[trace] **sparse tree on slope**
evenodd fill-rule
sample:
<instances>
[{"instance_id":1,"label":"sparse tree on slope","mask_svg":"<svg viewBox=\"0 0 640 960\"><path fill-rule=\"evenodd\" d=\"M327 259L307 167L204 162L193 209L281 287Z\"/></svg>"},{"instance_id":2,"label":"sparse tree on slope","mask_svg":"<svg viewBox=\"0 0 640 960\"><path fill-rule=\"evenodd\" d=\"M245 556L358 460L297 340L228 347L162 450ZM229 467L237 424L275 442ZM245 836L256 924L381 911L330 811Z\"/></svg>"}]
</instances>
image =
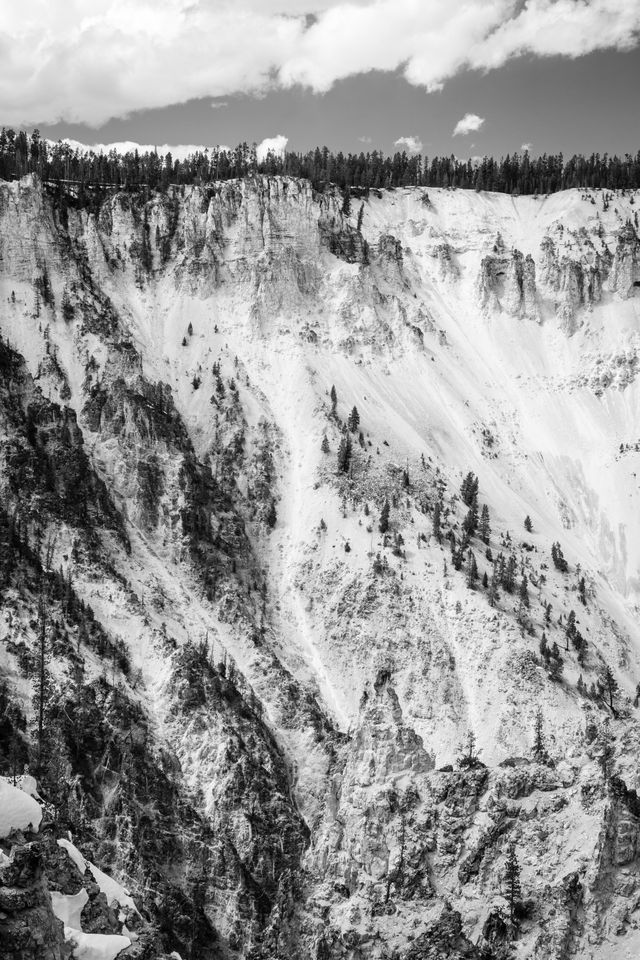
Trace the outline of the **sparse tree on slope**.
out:
<instances>
[{"instance_id":1,"label":"sparse tree on slope","mask_svg":"<svg viewBox=\"0 0 640 960\"><path fill-rule=\"evenodd\" d=\"M480 525L480 537L485 544L489 543L491 531L489 509L487 505L483 504L481 512Z\"/></svg>"},{"instance_id":2,"label":"sparse tree on slope","mask_svg":"<svg viewBox=\"0 0 640 960\"><path fill-rule=\"evenodd\" d=\"M522 898L522 893L520 879L520 868L515 851L515 844L511 843L509 847L504 873L505 898L509 906L509 913L512 924L515 919L515 912L516 906Z\"/></svg>"},{"instance_id":3,"label":"sparse tree on slope","mask_svg":"<svg viewBox=\"0 0 640 960\"><path fill-rule=\"evenodd\" d=\"M611 777L615 751L614 752L613 738L608 719L603 725L599 732L597 740L597 761L602 773L605 783L609 781Z\"/></svg>"},{"instance_id":4,"label":"sparse tree on slope","mask_svg":"<svg viewBox=\"0 0 640 960\"><path fill-rule=\"evenodd\" d=\"M600 681L605 698L608 700L611 711L615 714L614 700L619 688L617 681L609 665L606 665L601 674Z\"/></svg>"},{"instance_id":5,"label":"sparse tree on slope","mask_svg":"<svg viewBox=\"0 0 640 960\"><path fill-rule=\"evenodd\" d=\"M350 466L352 454L352 446L350 437L347 432L341 438L337 458L337 463L339 472L348 474Z\"/></svg>"},{"instance_id":6,"label":"sparse tree on slope","mask_svg":"<svg viewBox=\"0 0 640 960\"><path fill-rule=\"evenodd\" d=\"M528 608L530 607L530 603L528 591L528 579L526 573L522 578L520 585L519 592L519 601L521 606Z\"/></svg>"},{"instance_id":7,"label":"sparse tree on slope","mask_svg":"<svg viewBox=\"0 0 640 960\"><path fill-rule=\"evenodd\" d=\"M355 405L354 405L350 414L349 415L347 423L348 428L351 433L356 433L360 422L360 419L358 411Z\"/></svg>"},{"instance_id":8,"label":"sparse tree on slope","mask_svg":"<svg viewBox=\"0 0 640 960\"><path fill-rule=\"evenodd\" d=\"M543 731L543 716L541 708L538 708L535 719L534 732L534 741L532 753L535 760L541 763L548 763L549 757L546 747Z\"/></svg>"},{"instance_id":9,"label":"sparse tree on slope","mask_svg":"<svg viewBox=\"0 0 640 960\"><path fill-rule=\"evenodd\" d=\"M381 512L379 522L379 529L380 533L384 534L388 532L389 528L389 524L390 506L388 499L385 499Z\"/></svg>"},{"instance_id":10,"label":"sparse tree on slope","mask_svg":"<svg viewBox=\"0 0 640 960\"><path fill-rule=\"evenodd\" d=\"M441 525L441 506L439 501L436 501L433 511L432 522L432 532L439 544L442 538Z\"/></svg>"},{"instance_id":11,"label":"sparse tree on slope","mask_svg":"<svg viewBox=\"0 0 640 960\"><path fill-rule=\"evenodd\" d=\"M462 500L465 505L470 506L475 498L477 498L479 485L478 478L470 471L469 471L462 482L460 494Z\"/></svg>"}]
</instances>

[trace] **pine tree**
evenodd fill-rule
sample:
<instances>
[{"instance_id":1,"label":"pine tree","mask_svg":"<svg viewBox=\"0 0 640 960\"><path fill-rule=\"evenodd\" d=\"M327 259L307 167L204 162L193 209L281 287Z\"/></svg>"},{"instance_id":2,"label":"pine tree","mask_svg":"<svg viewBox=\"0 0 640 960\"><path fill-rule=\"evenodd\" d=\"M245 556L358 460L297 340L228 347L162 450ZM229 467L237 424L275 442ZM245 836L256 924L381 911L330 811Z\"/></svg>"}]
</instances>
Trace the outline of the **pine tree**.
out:
<instances>
[{"instance_id":1,"label":"pine tree","mask_svg":"<svg viewBox=\"0 0 640 960\"><path fill-rule=\"evenodd\" d=\"M498 582L499 582L497 570L497 560L493 566L492 574L489 589L488 600L490 607L495 608L498 598Z\"/></svg>"},{"instance_id":2,"label":"pine tree","mask_svg":"<svg viewBox=\"0 0 640 960\"><path fill-rule=\"evenodd\" d=\"M551 552L552 560L556 568L565 574L568 570L568 564L565 559L559 541L552 544Z\"/></svg>"},{"instance_id":3,"label":"pine tree","mask_svg":"<svg viewBox=\"0 0 640 960\"><path fill-rule=\"evenodd\" d=\"M71 301L69 292L65 286L62 297L61 306L63 318L66 322L70 322L74 316L74 308Z\"/></svg>"},{"instance_id":4,"label":"pine tree","mask_svg":"<svg viewBox=\"0 0 640 960\"><path fill-rule=\"evenodd\" d=\"M336 413L337 401L337 393L334 385L333 384L330 391L331 407L331 413L334 414Z\"/></svg>"},{"instance_id":5,"label":"pine tree","mask_svg":"<svg viewBox=\"0 0 640 960\"><path fill-rule=\"evenodd\" d=\"M328 454L330 451L329 441L325 433L323 437L321 445L321 449L324 454Z\"/></svg>"},{"instance_id":6,"label":"pine tree","mask_svg":"<svg viewBox=\"0 0 640 960\"><path fill-rule=\"evenodd\" d=\"M467 586L471 589L473 589L478 579L478 572L477 565L474 553L470 549L467 559L468 563L467 570Z\"/></svg>"},{"instance_id":7,"label":"pine tree","mask_svg":"<svg viewBox=\"0 0 640 960\"><path fill-rule=\"evenodd\" d=\"M541 708L538 708L535 719L534 733L533 756L536 761L542 763L547 763L549 758L544 738L543 729L543 716Z\"/></svg>"},{"instance_id":8,"label":"pine tree","mask_svg":"<svg viewBox=\"0 0 640 960\"><path fill-rule=\"evenodd\" d=\"M580 601L586 607L586 589L585 578L581 577L579 581L578 588L578 593Z\"/></svg>"},{"instance_id":9,"label":"pine tree","mask_svg":"<svg viewBox=\"0 0 640 960\"><path fill-rule=\"evenodd\" d=\"M471 501L469 508L462 524L463 530L469 538L475 535L478 523L478 514L477 499L474 497Z\"/></svg>"},{"instance_id":10,"label":"pine tree","mask_svg":"<svg viewBox=\"0 0 640 960\"><path fill-rule=\"evenodd\" d=\"M540 642L539 647L540 653L544 660L548 662L550 656L550 652L548 647L547 638L545 632L543 631Z\"/></svg>"},{"instance_id":11,"label":"pine tree","mask_svg":"<svg viewBox=\"0 0 640 960\"><path fill-rule=\"evenodd\" d=\"M515 848L515 844L511 842L509 849L505 866L504 875L505 892L504 894L509 906L509 914L512 924L515 919L515 909L522 897L520 878L520 867L516 855Z\"/></svg>"},{"instance_id":12,"label":"pine tree","mask_svg":"<svg viewBox=\"0 0 640 960\"><path fill-rule=\"evenodd\" d=\"M527 515L524 520L524 527L527 532L532 532L532 522L529 516L530 515Z\"/></svg>"},{"instance_id":13,"label":"pine tree","mask_svg":"<svg viewBox=\"0 0 640 960\"><path fill-rule=\"evenodd\" d=\"M439 544L442 540L441 523L441 506L439 501L436 501L433 511L432 522L432 532Z\"/></svg>"},{"instance_id":14,"label":"pine tree","mask_svg":"<svg viewBox=\"0 0 640 960\"><path fill-rule=\"evenodd\" d=\"M352 447L350 437L348 433L344 433L341 438L337 456L338 471L342 473L348 473L350 466L352 454Z\"/></svg>"},{"instance_id":15,"label":"pine tree","mask_svg":"<svg viewBox=\"0 0 640 960\"><path fill-rule=\"evenodd\" d=\"M478 757L479 752L476 748L476 737L474 732L470 731L467 736L464 746L460 755L457 759L457 765L462 769L473 769L482 765Z\"/></svg>"},{"instance_id":16,"label":"pine tree","mask_svg":"<svg viewBox=\"0 0 640 960\"><path fill-rule=\"evenodd\" d=\"M528 608L530 607L530 603L527 584L528 580L526 573L522 578L520 585L519 592L519 601L521 606Z\"/></svg>"},{"instance_id":17,"label":"pine tree","mask_svg":"<svg viewBox=\"0 0 640 960\"><path fill-rule=\"evenodd\" d=\"M602 773L605 783L609 781L611 777L614 758L615 754L613 742L613 738L608 720L607 719L600 730L596 741L597 751L597 761Z\"/></svg>"},{"instance_id":18,"label":"pine tree","mask_svg":"<svg viewBox=\"0 0 640 960\"><path fill-rule=\"evenodd\" d=\"M619 688L617 681L609 665L606 665L601 673L600 682L603 688L605 697L608 698L610 708L615 716L614 698L616 695Z\"/></svg>"},{"instance_id":19,"label":"pine tree","mask_svg":"<svg viewBox=\"0 0 640 960\"><path fill-rule=\"evenodd\" d=\"M555 682L561 682L564 666L564 662L560 654L560 652L556 642L554 642L551 649L550 657L547 662L548 664L548 674L550 679Z\"/></svg>"},{"instance_id":20,"label":"pine tree","mask_svg":"<svg viewBox=\"0 0 640 960\"><path fill-rule=\"evenodd\" d=\"M385 499L381 512L378 526L381 534L387 533L389 529L389 523L390 505L388 499Z\"/></svg>"},{"instance_id":21,"label":"pine tree","mask_svg":"<svg viewBox=\"0 0 640 960\"><path fill-rule=\"evenodd\" d=\"M502 581L502 585L508 593L512 593L515 586L515 579L517 564L515 556L516 555L510 554L509 559L504 570Z\"/></svg>"},{"instance_id":22,"label":"pine tree","mask_svg":"<svg viewBox=\"0 0 640 960\"><path fill-rule=\"evenodd\" d=\"M479 484L478 478L470 470L465 477L462 483L460 492L461 498L464 504L469 507L477 496L478 492Z\"/></svg>"},{"instance_id":23,"label":"pine tree","mask_svg":"<svg viewBox=\"0 0 640 960\"><path fill-rule=\"evenodd\" d=\"M356 433L360 422L360 419L358 411L355 405L354 405L348 418L347 423L348 428L351 433Z\"/></svg>"},{"instance_id":24,"label":"pine tree","mask_svg":"<svg viewBox=\"0 0 640 960\"><path fill-rule=\"evenodd\" d=\"M490 524L490 517L488 505L483 504L481 512L480 525L480 537L485 544L489 543L491 531Z\"/></svg>"}]
</instances>

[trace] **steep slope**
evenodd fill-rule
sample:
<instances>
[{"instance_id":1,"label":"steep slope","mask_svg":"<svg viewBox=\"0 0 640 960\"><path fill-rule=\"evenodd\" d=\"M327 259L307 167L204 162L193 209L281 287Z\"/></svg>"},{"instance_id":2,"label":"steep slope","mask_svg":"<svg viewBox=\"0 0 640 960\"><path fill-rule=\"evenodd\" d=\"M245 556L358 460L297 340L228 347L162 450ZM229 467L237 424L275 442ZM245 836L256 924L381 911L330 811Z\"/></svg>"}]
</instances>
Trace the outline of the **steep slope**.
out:
<instances>
[{"instance_id":1,"label":"steep slope","mask_svg":"<svg viewBox=\"0 0 640 960\"><path fill-rule=\"evenodd\" d=\"M118 681L146 729L143 754L166 757L174 830L184 824L183 867L170 881L217 931L213 949L203 921L195 936L165 930L164 946L194 957L221 955L350 957L502 955L515 932L499 911L507 845L517 844L525 906L516 932L519 956L545 957L634 955L637 920L637 687L640 682L637 386L640 283L637 195L570 191L545 198L409 188L353 199L348 216L338 192L317 193L304 181L260 177L155 195L120 193L86 207L29 179L0 186L0 281L2 488L7 516L22 527L33 583L9 569L2 581L16 612L5 620L1 665L26 715L24 668L15 658L16 616L27 648L36 656L42 576L58 569L104 632L103 649L123 648L131 665ZM115 832L130 860L103 845L103 855L140 894L151 869L166 880L172 871L156 850L140 857L138 834ZM490 532L469 523L460 483L472 472L489 512ZM122 771L116 780L97 776L87 842L109 797L126 795ZM531 754L537 710L554 768ZM615 777L604 781L597 760L613 740ZM64 688L67 667L58 655L53 677ZM338 450L350 437L351 459L339 469ZM485 769L464 746L472 733ZM345 426L355 405L360 424ZM556 543L567 564L551 559ZM100 660L84 668L98 678Z\"/></svg>"}]
</instances>

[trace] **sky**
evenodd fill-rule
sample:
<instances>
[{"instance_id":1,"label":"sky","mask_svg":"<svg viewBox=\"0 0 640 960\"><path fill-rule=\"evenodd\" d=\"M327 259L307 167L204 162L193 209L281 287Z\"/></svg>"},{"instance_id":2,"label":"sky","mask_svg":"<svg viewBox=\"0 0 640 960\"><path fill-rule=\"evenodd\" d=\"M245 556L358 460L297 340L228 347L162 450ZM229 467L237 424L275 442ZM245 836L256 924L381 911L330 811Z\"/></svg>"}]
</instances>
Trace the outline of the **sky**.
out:
<instances>
[{"instance_id":1,"label":"sky","mask_svg":"<svg viewBox=\"0 0 640 960\"><path fill-rule=\"evenodd\" d=\"M131 141L160 148L257 142L262 148L305 150L321 144L347 152L376 149L467 156L521 152L636 152L640 147L640 0L265 0L22 0L0 0L0 125L39 130L50 139L70 138L92 146Z\"/></svg>"}]
</instances>

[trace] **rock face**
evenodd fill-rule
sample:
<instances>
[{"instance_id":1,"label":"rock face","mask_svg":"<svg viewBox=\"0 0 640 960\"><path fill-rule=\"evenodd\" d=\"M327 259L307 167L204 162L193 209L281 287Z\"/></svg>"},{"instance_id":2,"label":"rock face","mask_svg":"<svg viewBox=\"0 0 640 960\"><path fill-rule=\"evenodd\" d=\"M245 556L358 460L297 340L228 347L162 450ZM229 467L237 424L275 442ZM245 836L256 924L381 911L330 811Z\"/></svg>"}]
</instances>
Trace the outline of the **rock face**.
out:
<instances>
[{"instance_id":1,"label":"rock face","mask_svg":"<svg viewBox=\"0 0 640 960\"><path fill-rule=\"evenodd\" d=\"M7 863L0 863L0 957L4 960L66 960L71 954L71 950L64 940L63 923L54 916L42 866L42 851L37 841L20 846L14 846Z\"/></svg>"},{"instance_id":2,"label":"rock face","mask_svg":"<svg viewBox=\"0 0 640 960\"><path fill-rule=\"evenodd\" d=\"M511 316L536 320L538 316L536 293L535 262L529 253L525 258L519 250L514 250L510 256L487 256L482 259L477 284L477 293L480 305L485 311L492 312L503 310Z\"/></svg>"},{"instance_id":3,"label":"rock face","mask_svg":"<svg viewBox=\"0 0 640 960\"><path fill-rule=\"evenodd\" d=\"M611 271L611 287L618 295L624 299L631 297L640 285L640 240L630 219L619 232L617 238Z\"/></svg>"},{"instance_id":4,"label":"rock face","mask_svg":"<svg viewBox=\"0 0 640 960\"><path fill-rule=\"evenodd\" d=\"M70 950L50 905L81 921L83 935L129 938L124 956L140 957L357 960L522 956L543 960L633 952L640 926L638 734L640 503L636 479L640 301L635 196L601 206L572 191L545 199L436 190L379 191L353 212L335 190L318 193L305 181L263 177L150 194L117 191L89 205L29 180L0 186L0 773L33 764L46 805L43 832L7 842L0 866L0 920L10 931L11 960L62 960ZM514 846L522 893L512 905L505 889L505 863ZM131 891L124 906L110 897L111 883ZM63 850L71 835L84 871ZM44 697L41 734L32 693ZM477 502L462 481L476 476Z\"/></svg>"}]
</instances>

